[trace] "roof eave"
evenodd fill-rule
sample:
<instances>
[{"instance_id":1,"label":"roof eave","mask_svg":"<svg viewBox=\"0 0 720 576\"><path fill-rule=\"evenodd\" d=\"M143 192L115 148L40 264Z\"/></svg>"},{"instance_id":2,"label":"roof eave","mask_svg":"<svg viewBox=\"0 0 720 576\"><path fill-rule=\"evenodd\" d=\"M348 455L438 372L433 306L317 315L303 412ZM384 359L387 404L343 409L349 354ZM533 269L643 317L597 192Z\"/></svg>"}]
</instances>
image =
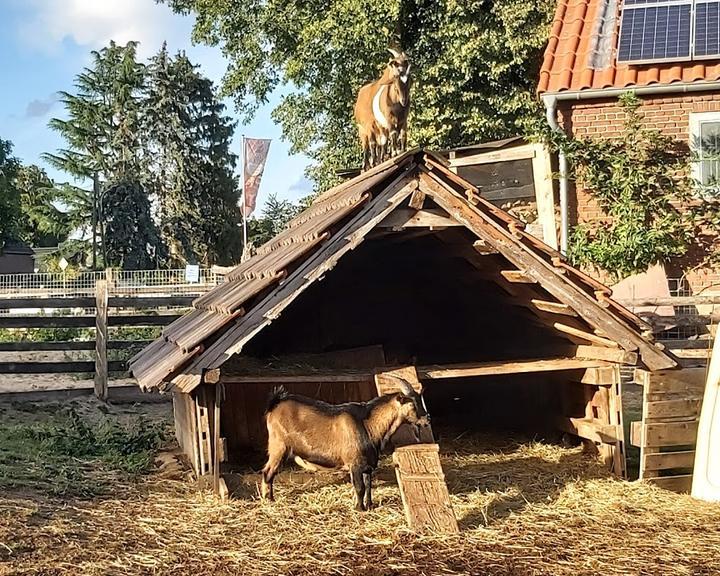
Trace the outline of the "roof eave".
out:
<instances>
[{"instance_id":1,"label":"roof eave","mask_svg":"<svg viewBox=\"0 0 720 576\"><path fill-rule=\"evenodd\" d=\"M720 91L720 81L697 81L688 83L656 84L645 86L628 86L621 88L612 87L597 89L565 90L556 92L543 92L538 95L545 101L550 100L560 101L594 99L615 98L627 92L633 92L639 95L669 94L711 91L715 90Z\"/></svg>"}]
</instances>

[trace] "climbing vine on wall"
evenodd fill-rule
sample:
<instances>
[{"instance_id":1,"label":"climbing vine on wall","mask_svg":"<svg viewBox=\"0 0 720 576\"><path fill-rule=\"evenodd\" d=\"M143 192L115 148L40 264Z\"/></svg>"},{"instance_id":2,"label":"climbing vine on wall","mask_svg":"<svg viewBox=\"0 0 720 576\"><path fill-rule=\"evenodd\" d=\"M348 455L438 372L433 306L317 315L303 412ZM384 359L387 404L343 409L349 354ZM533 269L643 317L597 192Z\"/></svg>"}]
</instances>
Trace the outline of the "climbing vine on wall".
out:
<instances>
[{"instance_id":1,"label":"climbing vine on wall","mask_svg":"<svg viewBox=\"0 0 720 576\"><path fill-rule=\"evenodd\" d=\"M565 151L571 171L570 175L578 187L585 189L595 198L607 217L598 221L578 224L570 233L568 255L573 264L598 266L618 279L647 270L650 265L686 254L693 240L693 230L697 227L695 210L680 209L693 198L693 184L689 175L691 156L686 144L644 126L640 100L630 91L619 98L625 115L623 137L619 139L596 140L587 138L572 138L558 132L548 135L555 146Z\"/></svg>"}]
</instances>

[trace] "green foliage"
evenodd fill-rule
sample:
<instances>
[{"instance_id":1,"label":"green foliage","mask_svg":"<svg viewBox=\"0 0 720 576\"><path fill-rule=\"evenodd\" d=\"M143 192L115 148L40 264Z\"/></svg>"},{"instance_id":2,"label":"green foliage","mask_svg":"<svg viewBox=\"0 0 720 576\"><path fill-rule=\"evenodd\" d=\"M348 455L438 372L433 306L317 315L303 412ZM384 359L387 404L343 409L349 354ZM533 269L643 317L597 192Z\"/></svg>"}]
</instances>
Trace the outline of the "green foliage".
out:
<instances>
[{"instance_id":1,"label":"green foliage","mask_svg":"<svg viewBox=\"0 0 720 576\"><path fill-rule=\"evenodd\" d=\"M12 142L0 139L0 250L7 239L11 239L17 232L20 215L19 207L20 205L20 193L17 188L16 181L17 174L20 168L18 160L12 156Z\"/></svg>"},{"instance_id":2,"label":"green foliage","mask_svg":"<svg viewBox=\"0 0 720 576\"><path fill-rule=\"evenodd\" d=\"M143 187L134 181L127 183L119 183L108 188L103 195L102 213L104 224L104 237L103 250L105 262L115 267L127 270L155 269L165 258L165 247L160 239L159 233L151 216L150 201Z\"/></svg>"},{"instance_id":3,"label":"green foliage","mask_svg":"<svg viewBox=\"0 0 720 576\"><path fill-rule=\"evenodd\" d=\"M74 222L71 215L59 208L64 199L63 190L57 188L44 170L34 165L20 167L17 175L16 184L20 194L21 209L20 230L19 235L26 242L33 246L49 247L56 246L67 239L74 230Z\"/></svg>"},{"instance_id":4,"label":"green foliage","mask_svg":"<svg viewBox=\"0 0 720 576\"><path fill-rule=\"evenodd\" d=\"M107 489L103 480L118 473L133 476L150 470L156 452L167 436L166 427L138 418L124 426L106 416L95 422L89 421L72 408L60 411L56 407L44 418L33 421L2 419L0 425L0 489L20 488L25 489L38 489L54 495L89 496L104 493Z\"/></svg>"},{"instance_id":5,"label":"green foliage","mask_svg":"<svg viewBox=\"0 0 720 576\"><path fill-rule=\"evenodd\" d=\"M644 128L642 115L639 110L641 102L633 93L627 93L619 99L626 115L622 139L573 139L559 132L550 134L556 145L564 150L570 163L572 174L579 186L589 191L609 218L605 221L577 225L569 238L569 257L573 264L598 266L618 278L645 271L649 266L685 254L691 241L693 222L681 211L677 210L674 203L689 199L693 187L688 175L690 155L685 145L655 130Z\"/></svg>"},{"instance_id":6,"label":"green foliage","mask_svg":"<svg viewBox=\"0 0 720 576\"><path fill-rule=\"evenodd\" d=\"M154 153L150 155L152 189L157 196L160 227L164 241L172 248L172 258L181 265L198 262L205 266L233 263L239 260L242 248L237 226L241 219L239 207L239 187L233 171L237 158L230 150L234 124L224 113L225 106L218 100L212 82L202 75L182 52L171 58L164 46L150 61L147 68L146 89L143 101L143 124L147 140L145 144Z\"/></svg>"},{"instance_id":7,"label":"green foliage","mask_svg":"<svg viewBox=\"0 0 720 576\"><path fill-rule=\"evenodd\" d=\"M193 261L208 265L237 261L242 250L236 224L240 221L238 184L233 173L236 157L230 151L234 125L226 115L210 80L202 76L183 53L170 58L165 47L145 65L136 60L136 42L121 46L111 42L109 46L93 53L93 64L76 78L75 94L62 93L68 119L53 119L49 125L62 135L69 147L45 158L83 183L97 175L97 186L93 190L72 186L65 186L68 204L77 215L82 214L87 236L99 239L102 249L102 265L132 269L161 267L168 259L168 245L177 266Z\"/></svg>"},{"instance_id":8,"label":"green foliage","mask_svg":"<svg viewBox=\"0 0 720 576\"><path fill-rule=\"evenodd\" d=\"M358 89L378 76L388 59L387 47L398 43L411 55L413 84L409 135L411 144L449 147L517 134L539 108L534 93L550 21L556 5L555 0L515 0L472 2L416 0L361 0L268 2L263 0L237 3L215 0L165 0L179 12L196 14L194 40L221 47L230 60L224 83L224 94L234 96L240 111L250 116L280 86L286 94L272 115L280 124L294 152L303 152L317 162L310 172L321 190L335 183L335 170L359 164L359 150L352 111Z\"/></svg>"}]
</instances>

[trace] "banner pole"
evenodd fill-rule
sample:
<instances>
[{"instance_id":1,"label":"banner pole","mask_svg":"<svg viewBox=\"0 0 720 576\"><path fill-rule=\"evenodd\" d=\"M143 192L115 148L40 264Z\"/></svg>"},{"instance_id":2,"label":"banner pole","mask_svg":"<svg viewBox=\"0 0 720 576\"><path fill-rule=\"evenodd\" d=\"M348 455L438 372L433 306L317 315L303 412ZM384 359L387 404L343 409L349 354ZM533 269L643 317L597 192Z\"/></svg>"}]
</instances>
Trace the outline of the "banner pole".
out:
<instances>
[{"instance_id":1,"label":"banner pole","mask_svg":"<svg viewBox=\"0 0 720 576\"><path fill-rule=\"evenodd\" d=\"M245 136L243 133L242 138L242 171L243 177L242 200L242 211L243 233L243 253L245 253L247 246L247 227L246 204L246 186L247 182L246 167L246 147Z\"/></svg>"}]
</instances>

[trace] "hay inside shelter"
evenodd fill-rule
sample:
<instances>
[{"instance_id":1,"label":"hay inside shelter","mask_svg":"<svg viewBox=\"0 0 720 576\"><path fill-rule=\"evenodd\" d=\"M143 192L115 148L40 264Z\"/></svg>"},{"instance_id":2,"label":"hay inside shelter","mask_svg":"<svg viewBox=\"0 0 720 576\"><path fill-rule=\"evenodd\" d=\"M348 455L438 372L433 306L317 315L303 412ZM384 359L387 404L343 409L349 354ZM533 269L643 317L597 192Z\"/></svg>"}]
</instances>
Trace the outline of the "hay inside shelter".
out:
<instances>
[{"instance_id":1,"label":"hay inside shelter","mask_svg":"<svg viewBox=\"0 0 720 576\"><path fill-rule=\"evenodd\" d=\"M375 479L375 509L363 514L352 510L352 489L342 474L308 475L288 466L276 480L276 503L259 502L255 495L257 476L251 469L239 469L230 479L236 498L224 504L207 492L198 491L181 465L166 455L154 473L137 481L114 477L111 491L100 497L58 499L37 491L18 489L0 499L0 574L87 575L192 574L197 576L225 574L348 574L359 575L420 574L555 575L707 575L720 573L720 505L703 503L646 485L615 480L579 447L553 446L526 438L509 439L498 435L467 435L444 430L441 457L461 533L454 536L414 535L407 530L390 458L384 458Z\"/></svg>"}]
</instances>

